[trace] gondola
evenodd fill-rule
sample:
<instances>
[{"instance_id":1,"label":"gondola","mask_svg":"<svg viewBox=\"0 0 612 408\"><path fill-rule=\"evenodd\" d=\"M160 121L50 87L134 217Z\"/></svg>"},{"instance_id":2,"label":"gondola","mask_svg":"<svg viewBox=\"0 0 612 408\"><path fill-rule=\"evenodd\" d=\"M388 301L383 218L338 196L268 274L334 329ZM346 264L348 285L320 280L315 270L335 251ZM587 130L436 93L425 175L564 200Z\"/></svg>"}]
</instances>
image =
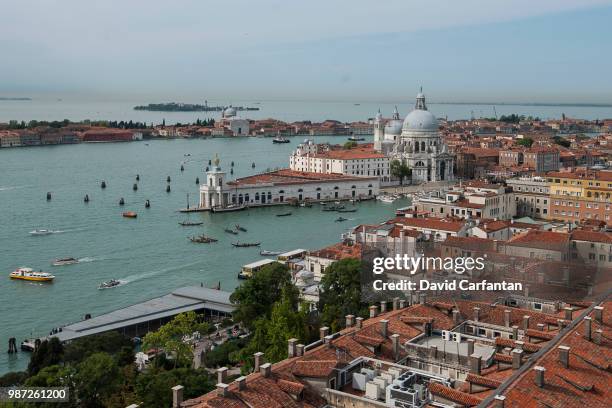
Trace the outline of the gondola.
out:
<instances>
[{"instance_id":1,"label":"gondola","mask_svg":"<svg viewBox=\"0 0 612 408\"><path fill-rule=\"evenodd\" d=\"M228 228L224 229L225 232L230 234L237 235L238 233L238 232Z\"/></svg>"},{"instance_id":2,"label":"gondola","mask_svg":"<svg viewBox=\"0 0 612 408\"><path fill-rule=\"evenodd\" d=\"M290 216L293 214L290 212L286 213L276 214L277 217L281 217Z\"/></svg>"},{"instance_id":3,"label":"gondola","mask_svg":"<svg viewBox=\"0 0 612 408\"><path fill-rule=\"evenodd\" d=\"M182 226L198 226L203 224L203 222L190 222L185 221L177 223Z\"/></svg>"},{"instance_id":4,"label":"gondola","mask_svg":"<svg viewBox=\"0 0 612 408\"><path fill-rule=\"evenodd\" d=\"M232 243L232 246L237 247L253 247L260 246L260 242L252 243L243 243L235 242L237 243Z\"/></svg>"}]
</instances>

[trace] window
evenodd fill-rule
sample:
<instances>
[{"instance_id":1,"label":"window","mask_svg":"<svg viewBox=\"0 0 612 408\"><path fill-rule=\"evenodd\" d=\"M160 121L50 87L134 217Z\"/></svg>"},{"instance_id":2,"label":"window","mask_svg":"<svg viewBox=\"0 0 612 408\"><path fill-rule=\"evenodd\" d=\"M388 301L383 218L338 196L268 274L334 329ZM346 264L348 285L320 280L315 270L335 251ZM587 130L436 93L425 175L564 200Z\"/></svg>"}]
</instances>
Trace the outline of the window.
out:
<instances>
[{"instance_id":1,"label":"window","mask_svg":"<svg viewBox=\"0 0 612 408\"><path fill-rule=\"evenodd\" d=\"M542 309L542 304L540 303L534 303L533 306L535 310L541 311Z\"/></svg>"}]
</instances>

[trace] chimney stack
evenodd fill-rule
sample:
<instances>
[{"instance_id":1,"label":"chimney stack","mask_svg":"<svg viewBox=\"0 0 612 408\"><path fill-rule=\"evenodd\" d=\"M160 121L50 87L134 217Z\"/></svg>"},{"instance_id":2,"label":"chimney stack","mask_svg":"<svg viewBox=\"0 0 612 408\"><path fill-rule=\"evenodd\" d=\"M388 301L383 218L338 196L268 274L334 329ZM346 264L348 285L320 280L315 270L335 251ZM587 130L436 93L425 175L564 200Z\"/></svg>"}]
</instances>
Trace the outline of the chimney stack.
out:
<instances>
[{"instance_id":1,"label":"chimney stack","mask_svg":"<svg viewBox=\"0 0 612 408\"><path fill-rule=\"evenodd\" d=\"M537 329L540 331L545 331L545 325L542 323L538 323L537 325Z\"/></svg>"},{"instance_id":2,"label":"chimney stack","mask_svg":"<svg viewBox=\"0 0 612 408\"><path fill-rule=\"evenodd\" d=\"M461 319L460 312L458 309L453 309L452 312L453 323L454 325L458 325L459 324Z\"/></svg>"},{"instance_id":3,"label":"chimney stack","mask_svg":"<svg viewBox=\"0 0 612 408\"><path fill-rule=\"evenodd\" d=\"M518 341L518 326L514 325L512 327L512 339L516 341L517 339Z\"/></svg>"},{"instance_id":4,"label":"chimney stack","mask_svg":"<svg viewBox=\"0 0 612 408\"><path fill-rule=\"evenodd\" d=\"M330 348L332 347L332 343L333 337L332 335L326 335L324 339L324 344L325 344Z\"/></svg>"},{"instance_id":5,"label":"chimney stack","mask_svg":"<svg viewBox=\"0 0 612 408\"><path fill-rule=\"evenodd\" d=\"M397 361L399 360L399 334L396 333L392 335L391 334L393 352L394 360Z\"/></svg>"},{"instance_id":6,"label":"chimney stack","mask_svg":"<svg viewBox=\"0 0 612 408\"><path fill-rule=\"evenodd\" d=\"M435 345L430 345L430 356L432 359L436 359L437 357L437 346Z\"/></svg>"},{"instance_id":7,"label":"chimney stack","mask_svg":"<svg viewBox=\"0 0 612 408\"><path fill-rule=\"evenodd\" d=\"M592 328L591 327L592 319L590 316L586 316L585 318L584 316L584 336L587 341L591 341L591 332Z\"/></svg>"},{"instance_id":8,"label":"chimney stack","mask_svg":"<svg viewBox=\"0 0 612 408\"><path fill-rule=\"evenodd\" d=\"M530 286L529 284L525 284L524 287L524 295L525 297L529 297L530 291L529 292Z\"/></svg>"},{"instance_id":9,"label":"chimney stack","mask_svg":"<svg viewBox=\"0 0 612 408\"><path fill-rule=\"evenodd\" d=\"M595 344L601 345L603 341L603 330L601 329L596 329L593 336L593 340Z\"/></svg>"},{"instance_id":10,"label":"chimney stack","mask_svg":"<svg viewBox=\"0 0 612 408\"><path fill-rule=\"evenodd\" d=\"M475 342L473 339L468 339L467 342L467 355L470 356L473 354L474 354L474 350Z\"/></svg>"},{"instance_id":11,"label":"chimney stack","mask_svg":"<svg viewBox=\"0 0 612 408\"><path fill-rule=\"evenodd\" d=\"M354 315L346 315L345 318L345 327L347 327L348 328L353 326L354 324Z\"/></svg>"},{"instance_id":12,"label":"chimney stack","mask_svg":"<svg viewBox=\"0 0 612 408\"><path fill-rule=\"evenodd\" d=\"M235 380L238 386L238 390L241 391L245 389L246 389L247 384L246 383L246 378L245 376L241 376Z\"/></svg>"},{"instance_id":13,"label":"chimney stack","mask_svg":"<svg viewBox=\"0 0 612 408\"><path fill-rule=\"evenodd\" d=\"M381 313L385 313L387 310L387 302L383 300L383 301L380 302L380 311Z\"/></svg>"},{"instance_id":14,"label":"chimney stack","mask_svg":"<svg viewBox=\"0 0 612 408\"><path fill-rule=\"evenodd\" d=\"M563 319L557 319L558 325L559 330L563 330L565 327L565 320Z\"/></svg>"},{"instance_id":15,"label":"chimney stack","mask_svg":"<svg viewBox=\"0 0 612 408\"><path fill-rule=\"evenodd\" d=\"M426 294L424 293L420 293L419 296L419 303L423 305L426 303Z\"/></svg>"},{"instance_id":16,"label":"chimney stack","mask_svg":"<svg viewBox=\"0 0 612 408\"><path fill-rule=\"evenodd\" d=\"M177 385L173 387L172 386L173 403L172 408L179 408L183 401L183 393L184 387L181 385Z\"/></svg>"},{"instance_id":17,"label":"chimney stack","mask_svg":"<svg viewBox=\"0 0 612 408\"><path fill-rule=\"evenodd\" d=\"M469 356L470 368L470 372L474 374L479 375L481 374L481 357L475 354L473 354Z\"/></svg>"},{"instance_id":18,"label":"chimney stack","mask_svg":"<svg viewBox=\"0 0 612 408\"><path fill-rule=\"evenodd\" d=\"M229 395L229 388L228 390L229 385L224 383L218 383L216 386L218 396L224 397L228 397Z\"/></svg>"},{"instance_id":19,"label":"chimney stack","mask_svg":"<svg viewBox=\"0 0 612 408\"><path fill-rule=\"evenodd\" d=\"M388 326L389 320L384 319L379 321L381 334L384 337L382 338L386 338L388 334Z\"/></svg>"},{"instance_id":20,"label":"chimney stack","mask_svg":"<svg viewBox=\"0 0 612 408\"><path fill-rule=\"evenodd\" d=\"M320 340L324 340L325 338L329 333L329 327L325 326L321 327L320 328Z\"/></svg>"},{"instance_id":21,"label":"chimney stack","mask_svg":"<svg viewBox=\"0 0 612 408\"><path fill-rule=\"evenodd\" d=\"M271 373L271 364L269 363L265 363L260 366L260 371L262 375L266 378L269 378Z\"/></svg>"},{"instance_id":22,"label":"chimney stack","mask_svg":"<svg viewBox=\"0 0 612 408\"><path fill-rule=\"evenodd\" d=\"M514 370L518 370L522 364L522 362L523 350L516 348L512 350L512 367Z\"/></svg>"},{"instance_id":23,"label":"chimney stack","mask_svg":"<svg viewBox=\"0 0 612 408\"><path fill-rule=\"evenodd\" d=\"M496 408L504 408L505 404L505 401L506 397L502 395L495 395L494 399L494 403L493 407Z\"/></svg>"},{"instance_id":24,"label":"chimney stack","mask_svg":"<svg viewBox=\"0 0 612 408\"><path fill-rule=\"evenodd\" d=\"M511 323L511 310L507 309L505 309L504 312L504 323L505 327L510 327Z\"/></svg>"},{"instance_id":25,"label":"chimney stack","mask_svg":"<svg viewBox=\"0 0 612 408\"><path fill-rule=\"evenodd\" d=\"M370 318L373 318L377 316L378 314L378 306L374 305L373 305L369 307L369 314Z\"/></svg>"},{"instance_id":26,"label":"chimney stack","mask_svg":"<svg viewBox=\"0 0 612 408\"><path fill-rule=\"evenodd\" d=\"M256 352L255 354L254 352L254 372L258 372L260 369L260 367L263 362L263 357L264 353L260 352Z\"/></svg>"},{"instance_id":27,"label":"chimney stack","mask_svg":"<svg viewBox=\"0 0 612 408\"><path fill-rule=\"evenodd\" d=\"M399 308L401 309L405 308L406 304L406 300L404 299L400 299L399 302Z\"/></svg>"},{"instance_id":28,"label":"chimney stack","mask_svg":"<svg viewBox=\"0 0 612 408\"><path fill-rule=\"evenodd\" d=\"M545 373L546 369L544 367L540 366L536 366L532 369L535 371L535 382L538 387L543 388L545 384Z\"/></svg>"},{"instance_id":29,"label":"chimney stack","mask_svg":"<svg viewBox=\"0 0 612 408\"><path fill-rule=\"evenodd\" d=\"M226 367L222 367L217 369L218 380L216 381L219 383L226 383L227 379L228 368Z\"/></svg>"},{"instance_id":30,"label":"chimney stack","mask_svg":"<svg viewBox=\"0 0 612 408\"><path fill-rule=\"evenodd\" d=\"M573 319L573 309L570 305L570 307L566 307L564 308L565 316L565 320L572 321Z\"/></svg>"},{"instance_id":31,"label":"chimney stack","mask_svg":"<svg viewBox=\"0 0 612 408\"><path fill-rule=\"evenodd\" d=\"M529 325L530 317L529 315L524 315L523 318L523 330L525 330L529 329Z\"/></svg>"},{"instance_id":32,"label":"chimney stack","mask_svg":"<svg viewBox=\"0 0 612 408\"><path fill-rule=\"evenodd\" d=\"M361 317L357 317L356 320L356 325L357 329L361 329L362 328L362 324L364 319Z\"/></svg>"},{"instance_id":33,"label":"chimney stack","mask_svg":"<svg viewBox=\"0 0 612 408\"><path fill-rule=\"evenodd\" d=\"M393 310L397 310L399 305L399 299L398 297L394 297L393 300L392 304Z\"/></svg>"},{"instance_id":34,"label":"chimney stack","mask_svg":"<svg viewBox=\"0 0 612 408\"><path fill-rule=\"evenodd\" d=\"M559 361L564 368L569 368L570 351L570 347L561 345L563 346L558 346L559 357Z\"/></svg>"},{"instance_id":35,"label":"chimney stack","mask_svg":"<svg viewBox=\"0 0 612 408\"><path fill-rule=\"evenodd\" d=\"M303 344L297 344L296 347L296 356L300 357L304 355L304 351L305 345Z\"/></svg>"},{"instance_id":36,"label":"chimney stack","mask_svg":"<svg viewBox=\"0 0 612 408\"><path fill-rule=\"evenodd\" d=\"M474 307L473 310L473 319L475 322L479 322L480 314L480 308L478 307Z\"/></svg>"},{"instance_id":37,"label":"chimney stack","mask_svg":"<svg viewBox=\"0 0 612 408\"><path fill-rule=\"evenodd\" d=\"M299 339L293 338L292 338L288 340L288 358L296 357L297 351L296 347L298 340Z\"/></svg>"},{"instance_id":38,"label":"chimney stack","mask_svg":"<svg viewBox=\"0 0 612 408\"><path fill-rule=\"evenodd\" d=\"M600 306L595 306L594 309L594 314L595 320L601 324L603 324L603 313L604 307Z\"/></svg>"}]
</instances>

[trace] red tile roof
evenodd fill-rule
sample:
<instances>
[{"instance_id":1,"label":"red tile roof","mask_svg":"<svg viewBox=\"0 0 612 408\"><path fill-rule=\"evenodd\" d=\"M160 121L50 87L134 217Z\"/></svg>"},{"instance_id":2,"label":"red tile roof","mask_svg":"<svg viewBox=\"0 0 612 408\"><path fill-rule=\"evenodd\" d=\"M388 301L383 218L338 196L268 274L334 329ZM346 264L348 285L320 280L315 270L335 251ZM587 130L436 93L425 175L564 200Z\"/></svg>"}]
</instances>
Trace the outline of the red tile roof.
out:
<instances>
[{"instance_id":1,"label":"red tile roof","mask_svg":"<svg viewBox=\"0 0 612 408\"><path fill-rule=\"evenodd\" d=\"M352 181L350 180L361 181L371 179L375 181L376 177L363 177L347 176L342 174L330 173L320 173L295 171L287 169L280 170L254 175L227 182L228 185L234 186L260 184L287 185L310 183L333 182Z\"/></svg>"},{"instance_id":2,"label":"red tile roof","mask_svg":"<svg viewBox=\"0 0 612 408\"><path fill-rule=\"evenodd\" d=\"M432 394L437 395L443 398L469 407L478 405L483 400L479 398L467 393L457 390L448 387L436 382L431 382L428 389Z\"/></svg>"}]
</instances>

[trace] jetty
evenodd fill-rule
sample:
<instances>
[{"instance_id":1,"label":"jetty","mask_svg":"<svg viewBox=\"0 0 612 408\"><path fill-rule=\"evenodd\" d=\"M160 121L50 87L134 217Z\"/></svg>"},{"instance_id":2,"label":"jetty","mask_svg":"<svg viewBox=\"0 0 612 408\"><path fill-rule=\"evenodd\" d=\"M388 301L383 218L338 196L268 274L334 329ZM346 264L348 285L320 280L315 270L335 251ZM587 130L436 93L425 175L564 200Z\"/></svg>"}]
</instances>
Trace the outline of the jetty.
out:
<instances>
[{"instance_id":1,"label":"jetty","mask_svg":"<svg viewBox=\"0 0 612 408\"><path fill-rule=\"evenodd\" d=\"M216 320L231 316L236 306L230 302L230 292L207 288L202 286L190 286L177 289L168 294L97 316L88 318L79 322L66 325L53 330L51 334L40 339L41 341L55 336L62 342L68 342L79 338L111 331L117 331L129 337L141 337L168 322L175 316L184 312L192 311L205 316L206 320Z\"/></svg>"}]
</instances>

